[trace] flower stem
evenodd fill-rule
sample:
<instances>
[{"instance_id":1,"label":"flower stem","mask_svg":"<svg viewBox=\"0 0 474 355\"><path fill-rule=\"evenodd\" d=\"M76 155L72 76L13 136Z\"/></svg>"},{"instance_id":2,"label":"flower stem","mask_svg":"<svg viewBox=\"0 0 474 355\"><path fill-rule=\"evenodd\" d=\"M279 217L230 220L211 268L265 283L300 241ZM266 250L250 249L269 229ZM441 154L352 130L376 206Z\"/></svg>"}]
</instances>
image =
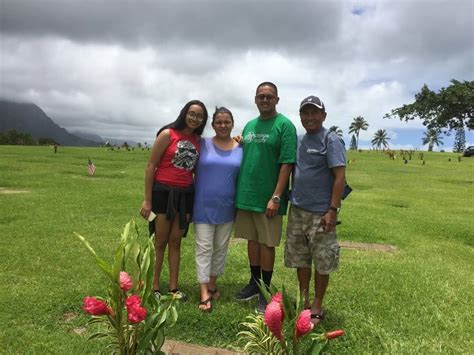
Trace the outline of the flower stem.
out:
<instances>
[{"instance_id":1,"label":"flower stem","mask_svg":"<svg viewBox=\"0 0 474 355\"><path fill-rule=\"evenodd\" d=\"M285 354L290 354L288 350L288 348L285 340L283 336L282 339L280 341L281 346Z\"/></svg>"},{"instance_id":2,"label":"flower stem","mask_svg":"<svg viewBox=\"0 0 474 355\"><path fill-rule=\"evenodd\" d=\"M295 337L297 336L293 336L293 354L296 355L299 353L299 340Z\"/></svg>"},{"instance_id":3,"label":"flower stem","mask_svg":"<svg viewBox=\"0 0 474 355\"><path fill-rule=\"evenodd\" d=\"M123 322L123 309L124 303L123 296L120 291L120 295L116 290L114 291L115 295L115 299L118 300L116 310L116 324L115 326L117 331L119 348L120 354L125 355L127 355L128 351L127 352L128 349L127 342L124 336L123 327L122 320Z\"/></svg>"}]
</instances>

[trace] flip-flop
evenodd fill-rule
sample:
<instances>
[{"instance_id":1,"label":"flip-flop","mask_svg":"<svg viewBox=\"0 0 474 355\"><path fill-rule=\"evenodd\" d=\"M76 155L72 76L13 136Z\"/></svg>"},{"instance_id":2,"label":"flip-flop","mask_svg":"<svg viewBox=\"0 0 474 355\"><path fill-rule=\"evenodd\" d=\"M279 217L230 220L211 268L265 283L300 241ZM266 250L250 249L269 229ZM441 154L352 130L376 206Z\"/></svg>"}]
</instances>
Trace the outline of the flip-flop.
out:
<instances>
[{"instance_id":1,"label":"flip-flop","mask_svg":"<svg viewBox=\"0 0 474 355\"><path fill-rule=\"evenodd\" d=\"M209 304L209 308L205 309L199 308L202 312L206 312L208 313L212 311L212 304L211 299L212 301L212 296L211 296L206 299L207 300L201 301L199 302L199 306L204 305L205 305Z\"/></svg>"},{"instance_id":2,"label":"flip-flop","mask_svg":"<svg viewBox=\"0 0 474 355\"><path fill-rule=\"evenodd\" d=\"M210 294L212 299L214 300L218 300L220 298L220 294L217 288L216 288L212 290L210 289L208 289L208 293ZM216 295L217 293L217 297Z\"/></svg>"}]
</instances>

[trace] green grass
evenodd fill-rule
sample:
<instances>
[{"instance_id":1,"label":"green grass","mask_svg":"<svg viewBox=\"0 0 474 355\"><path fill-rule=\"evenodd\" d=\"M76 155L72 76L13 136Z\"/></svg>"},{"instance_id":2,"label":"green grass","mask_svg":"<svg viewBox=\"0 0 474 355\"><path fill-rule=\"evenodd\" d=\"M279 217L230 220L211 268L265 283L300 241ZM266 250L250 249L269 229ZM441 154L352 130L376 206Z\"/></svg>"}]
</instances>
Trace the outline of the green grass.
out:
<instances>
[{"instance_id":1,"label":"green grass","mask_svg":"<svg viewBox=\"0 0 474 355\"><path fill-rule=\"evenodd\" d=\"M340 216L343 223L338 230L339 239L346 241L392 244L400 249L393 253L351 250L342 250L340 270L332 276L325 302L328 318L318 330L343 328L348 335L332 342L327 353L468 353L474 349L473 293L474 257L474 192L474 159L465 158L459 163L453 153L424 153L426 166L414 157L407 165L400 159L391 162L383 152L349 152L348 180L354 191L344 203ZM98 148L60 148L56 155L50 147L22 147L0 146L0 188L29 191L15 194L0 193L0 339L4 353L97 353L104 344L86 339L94 331L86 325L87 317L81 313L82 299L85 295L105 295L105 281L88 253L72 233L77 232L86 237L101 256L110 261L123 226L134 217L145 232L147 224L137 216L142 199L144 171L149 151L109 151ZM240 324L248 313L253 311L254 302L234 302L232 296L249 279L246 246L242 243L231 244L226 271L220 282L221 297L211 314L203 314L197 310L198 296L194 262L193 234L192 229L182 248L181 287L191 298L179 306L179 321L168 333L169 338L205 345L240 349L243 345L236 336ZM274 283L295 291L297 287L295 272L283 267L283 247L277 250ZM86 166L89 155L97 167L96 177L87 177ZM165 266L162 289L167 290L167 270ZM82 336L73 332L78 328L87 328Z\"/></svg>"}]
</instances>

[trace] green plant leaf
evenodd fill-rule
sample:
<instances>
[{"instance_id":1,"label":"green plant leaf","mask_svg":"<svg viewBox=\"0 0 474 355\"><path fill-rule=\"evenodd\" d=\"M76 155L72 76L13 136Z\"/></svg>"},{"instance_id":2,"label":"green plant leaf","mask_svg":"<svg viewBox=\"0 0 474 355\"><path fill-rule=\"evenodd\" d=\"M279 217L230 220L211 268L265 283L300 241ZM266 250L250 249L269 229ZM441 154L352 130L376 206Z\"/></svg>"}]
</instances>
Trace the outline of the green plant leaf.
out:
<instances>
[{"instance_id":1,"label":"green plant leaf","mask_svg":"<svg viewBox=\"0 0 474 355\"><path fill-rule=\"evenodd\" d=\"M140 253L140 245L137 241L136 239L131 239L133 240L129 243L131 244L129 258L137 267L139 267L138 258L138 257Z\"/></svg>"},{"instance_id":2,"label":"green plant leaf","mask_svg":"<svg viewBox=\"0 0 474 355\"><path fill-rule=\"evenodd\" d=\"M291 297L286 291L284 286L282 287L283 303L284 311L286 316L288 320L292 320L296 317L295 304Z\"/></svg>"},{"instance_id":3,"label":"green plant leaf","mask_svg":"<svg viewBox=\"0 0 474 355\"><path fill-rule=\"evenodd\" d=\"M132 245L127 241L123 244L124 246L124 255L123 257L125 263L129 258L130 252Z\"/></svg>"},{"instance_id":4,"label":"green plant leaf","mask_svg":"<svg viewBox=\"0 0 474 355\"><path fill-rule=\"evenodd\" d=\"M146 326L152 328L156 326L159 315L160 316L159 312L155 312L157 313L154 313L148 317L147 318L145 322Z\"/></svg>"},{"instance_id":5,"label":"green plant leaf","mask_svg":"<svg viewBox=\"0 0 474 355\"><path fill-rule=\"evenodd\" d=\"M105 350L115 348L113 349L115 350L119 348L119 344L116 342L111 342L111 343L107 345L104 349ZM118 353L117 351L111 351L109 352L113 354ZM108 352L104 351L104 353L106 353Z\"/></svg>"},{"instance_id":6,"label":"green plant leaf","mask_svg":"<svg viewBox=\"0 0 474 355\"><path fill-rule=\"evenodd\" d=\"M269 289L271 294L273 295L278 292L278 288L273 284L271 282Z\"/></svg>"},{"instance_id":7,"label":"green plant leaf","mask_svg":"<svg viewBox=\"0 0 474 355\"><path fill-rule=\"evenodd\" d=\"M155 327L158 328L162 327L162 325L164 325L168 317L169 313L169 312L167 309L163 311L160 318L159 319Z\"/></svg>"},{"instance_id":8,"label":"green plant leaf","mask_svg":"<svg viewBox=\"0 0 474 355\"><path fill-rule=\"evenodd\" d=\"M155 338L156 350L161 350L162 347L164 343L165 339L165 334L163 329L158 329Z\"/></svg>"},{"instance_id":9,"label":"green plant leaf","mask_svg":"<svg viewBox=\"0 0 474 355\"><path fill-rule=\"evenodd\" d=\"M271 295L267 289L267 288L263 280L259 280L257 283L257 287L258 286L260 291L263 295L265 299L267 302L268 304L271 300Z\"/></svg>"},{"instance_id":10,"label":"green plant leaf","mask_svg":"<svg viewBox=\"0 0 474 355\"><path fill-rule=\"evenodd\" d=\"M130 227L132 222L128 222L124 228L124 229L121 236L121 243L126 244L130 234Z\"/></svg>"},{"instance_id":11,"label":"green plant leaf","mask_svg":"<svg viewBox=\"0 0 474 355\"><path fill-rule=\"evenodd\" d=\"M95 258L96 263L101 270L105 273L112 283L114 282L114 277L113 277L111 268L105 261L98 257L96 253L87 240L83 237L77 233L73 232L79 239L82 243L90 252Z\"/></svg>"},{"instance_id":12,"label":"green plant leaf","mask_svg":"<svg viewBox=\"0 0 474 355\"><path fill-rule=\"evenodd\" d=\"M108 333L98 332L93 334L88 338L89 340L103 338L110 336L109 335Z\"/></svg>"},{"instance_id":13,"label":"green plant leaf","mask_svg":"<svg viewBox=\"0 0 474 355\"><path fill-rule=\"evenodd\" d=\"M304 294L302 293L300 293L299 289L297 289L297 293L296 300L297 298L296 307L296 314L298 314L303 310L304 302Z\"/></svg>"},{"instance_id":14,"label":"green plant leaf","mask_svg":"<svg viewBox=\"0 0 474 355\"><path fill-rule=\"evenodd\" d=\"M97 255L95 251L90 245L88 241L82 236L75 232L74 233L82 243L89 251L94 257L97 257Z\"/></svg>"},{"instance_id":15,"label":"green plant leaf","mask_svg":"<svg viewBox=\"0 0 474 355\"><path fill-rule=\"evenodd\" d=\"M146 252L148 253L150 262L146 275L144 275L145 287L146 285L144 292L147 292L143 295L148 295L152 294L153 281L155 268L155 251L154 244L151 239L148 238L147 243L147 247Z\"/></svg>"},{"instance_id":16,"label":"green plant leaf","mask_svg":"<svg viewBox=\"0 0 474 355\"><path fill-rule=\"evenodd\" d=\"M106 323L106 318L102 317L93 317L86 322L89 324Z\"/></svg>"},{"instance_id":17,"label":"green plant leaf","mask_svg":"<svg viewBox=\"0 0 474 355\"><path fill-rule=\"evenodd\" d=\"M281 343L273 336L268 328L264 323L262 315L255 316L251 315L246 317L249 321L240 324L248 329L238 332L239 339L240 338L247 342L245 343L244 350L249 353L267 353L277 354L282 353Z\"/></svg>"},{"instance_id":18,"label":"green plant leaf","mask_svg":"<svg viewBox=\"0 0 474 355\"><path fill-rule=\"evenodd\" d=\"M171 317L172 321L170 325L171 326L173 326L177 321L178 317L178 313L175 306L173 305L170 310L171 312Z\"/></svg>"},{"instance_id":19,"label":"green plant leaf","mask_svg":"<svg viewBox=\"0 0 474 355\"><path fill-rule=\"evenodd\" d=\"M114 256L113 268L113 272L114 278L118 283L119 280L119 275L121 271L125 271L124 247L124 246L121 242L119 247L117 249Z\"/></svg>"},{"instance_id":20,"label":"green plant leaf","mask_svg":"<svg viewBox=\"0 0 474 355\"><path fill-rule=\"evenodd\" d=\"M306 354L309 355L318 355L324 348L328 342L327 340L322 342L317 340L313 340L311 347L308 350Z\"/></svg>"},{"instance_id":21,"label":"green plant leaf","mask_svg":"<svg viewBox=\"0 0 474 355\"><path fill-rule=\"evenodd\" d=\"M142 257L140 268L140 279L144 281L144 287L142 295L145 300L148 296L152 285L150 283L146 282L148 273L148 271L150 264L150 255L148 251L149 250L148 246L146 246L143 252Z\"/></svg>"},{"instance_id":22,"label":"green plant leaf","mask_svg":"<svg viewBox=\"0 0 474 355\"><path fill-rule=\"evenodd\" d=\"M154 328L150 328L146 330L138 341L137 352L144 351L149 345L151 340L152 340L154 333Z\"/></svg>"}]
</instances>

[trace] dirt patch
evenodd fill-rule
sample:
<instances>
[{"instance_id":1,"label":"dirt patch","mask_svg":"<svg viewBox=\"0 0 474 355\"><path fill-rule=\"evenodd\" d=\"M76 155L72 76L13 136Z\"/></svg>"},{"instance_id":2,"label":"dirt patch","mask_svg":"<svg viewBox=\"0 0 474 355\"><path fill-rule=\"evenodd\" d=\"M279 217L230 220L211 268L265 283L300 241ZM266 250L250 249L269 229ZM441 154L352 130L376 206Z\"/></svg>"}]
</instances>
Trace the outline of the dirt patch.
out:
<instances>
[{"instance_id":1,"label":"dirt patch","mask_svg":"<svg viewBox=\"0 0 474 355\"><path fill-rule=\"evenodd\" d=\"M339 243L342 248L349 249L371 251L394 252L398 251L398 248L395 246L386 244L366 243L357 242L343 241L339 241ZM230 243L233 244L237 244L246 242L246 240L241 238L231 238Z\"/></svg>"},{"instance_id":2,"label":"dirt patch","mask_svg":"<svg viewBox=\"0 0 474 355\"><path fill-rule=\"evenodd\" d=\"M73 327L72 332L78 335L84 335L87 331L87 329L83 327L76 327L78 328L74 328Z\"/></svg>"},{"instance_id":3,"label":"dirt patch","mask_svg":"<svg viewBox=\"0 0 474 355\"><path fill-rule=\"evenodd\" d=\"M361 250L374 251L391 252L395 252L399 249L395 246L386 244L366 243L354 242L344 241L340 241L339 243L342 248L351 249Z\"/></svg>"},{"instance_id":4,"label":"dirt patch","mask_svg":"<svg viewBox=\"0 0 474 355\"><path fill-rule=\"evenodd\" d=\"M28 193L31 191L21 190L15 190L2 187L0 187L0 194L13 194L24 193Z\"/></svg>"},{"instance_id":5,"label":"dirt patch","mask_svg":"<svg viewBox=\"0 0 474 355\"><path fill-rule=\"evenodd\" d=\"M77 316L78 315L73 312L66 312L61 318L62 321L66 323L68 323L75 319Z\"/></svg>"},{"instance_id":6,"label":"dirt patch","mask_svg":"<svg viewBox=\"0 0 474 355\"><path fill-rule=\"evenodd\" d=\"M161 350L167 354L172 355L189 355L194 354L211 355L233 355L242 354L244 353L229 350L210 347L207 347L170 340L166 340Z\"/></svg>"}]
</instances>

